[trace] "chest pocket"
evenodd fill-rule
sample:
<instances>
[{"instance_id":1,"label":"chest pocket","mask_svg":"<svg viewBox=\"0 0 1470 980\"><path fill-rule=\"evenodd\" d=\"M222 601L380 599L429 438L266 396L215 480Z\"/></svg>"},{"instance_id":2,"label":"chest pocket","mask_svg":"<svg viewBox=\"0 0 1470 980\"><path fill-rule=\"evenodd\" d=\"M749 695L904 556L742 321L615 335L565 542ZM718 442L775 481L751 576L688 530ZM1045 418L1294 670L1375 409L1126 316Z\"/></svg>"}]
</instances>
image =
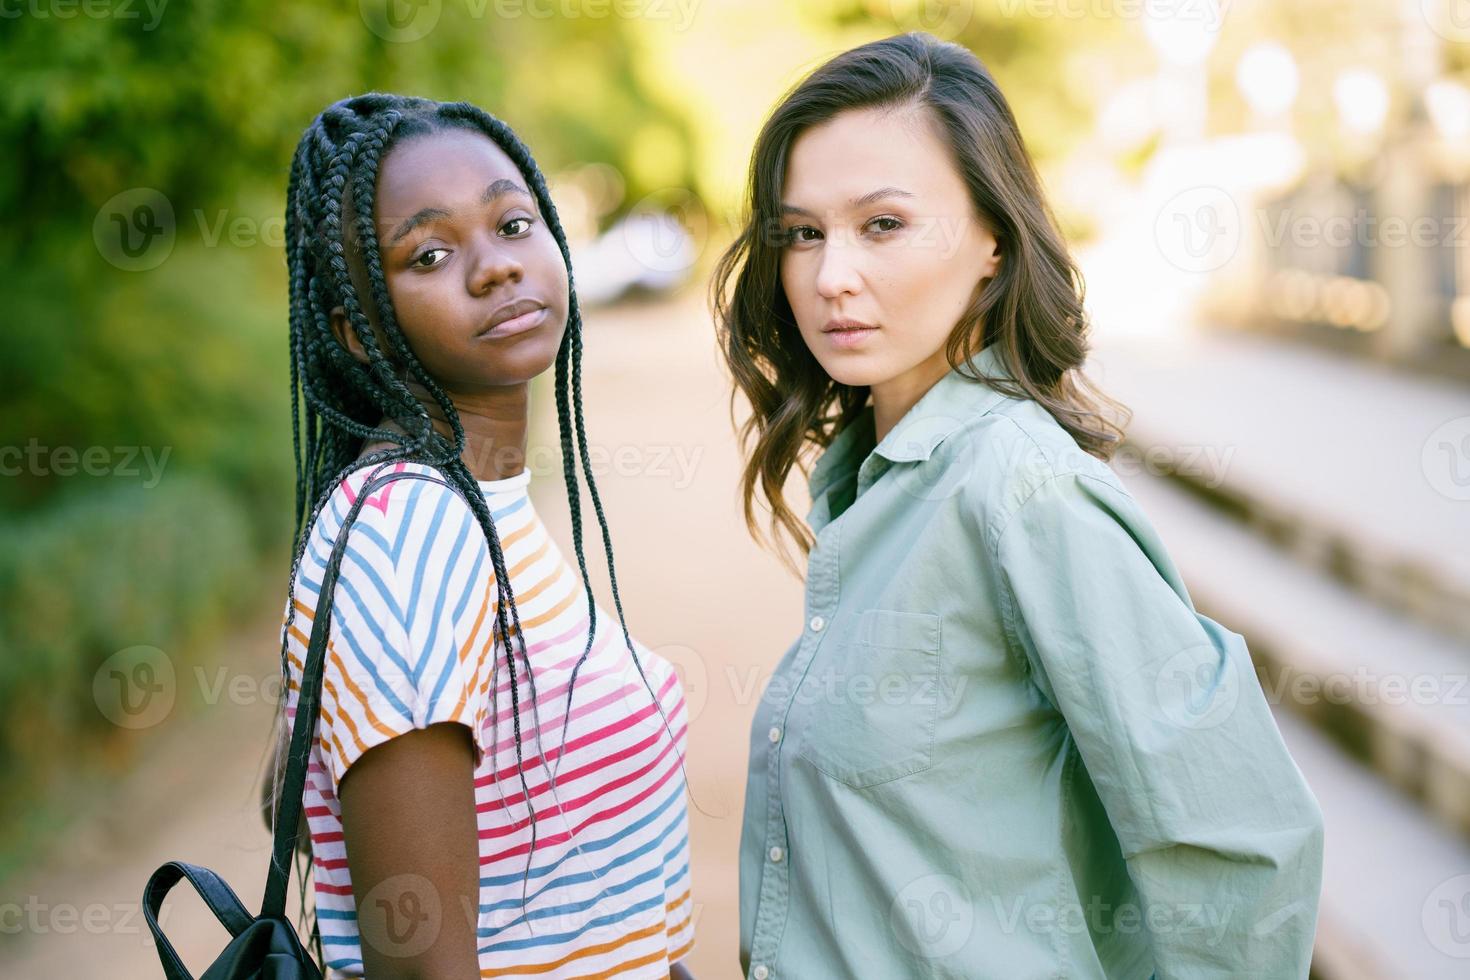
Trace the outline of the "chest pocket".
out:
<instances>
[{"instance_id":1,"label":"chest pocket","mask_svg":"<svg viewBox=\"0 0 1470 980\"><path fill-rule=\"evenodd\" d=\"M871 609L861 612L853 630L828 637L833 646L820 660L828 666L806 678L812 689L805 693L813 705L799 755L826 775L855 788L872 786L926 770L933 764L935 729L939 712L940 651L940 616L933 614Z\"/></svg>"}]
</instances>

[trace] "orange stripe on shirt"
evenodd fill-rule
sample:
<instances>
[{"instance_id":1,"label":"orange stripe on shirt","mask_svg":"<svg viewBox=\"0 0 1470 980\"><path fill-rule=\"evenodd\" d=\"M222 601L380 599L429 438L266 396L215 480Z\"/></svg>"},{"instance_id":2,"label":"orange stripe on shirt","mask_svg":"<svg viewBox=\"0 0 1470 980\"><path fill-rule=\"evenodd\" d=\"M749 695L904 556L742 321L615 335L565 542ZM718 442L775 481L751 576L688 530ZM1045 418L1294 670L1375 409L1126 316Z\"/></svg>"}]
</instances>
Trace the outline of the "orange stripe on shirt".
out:
<instances>
[{"instance_id":1,"label":"orange stripe on shirt","mask_svg":"<svg viewBox=\"0 0 1470 980\"><path fill-rule=\"evenodd\" d=\"M663 932L663 926L656 924L650 927L609 942L577 949L558 960L552 962L539 964L525 964L503 969L481 969L481 978L497 977L529 973L535 974L549 972L578 959L615 951L624 946Z\"/></svg>"}]
</instances>

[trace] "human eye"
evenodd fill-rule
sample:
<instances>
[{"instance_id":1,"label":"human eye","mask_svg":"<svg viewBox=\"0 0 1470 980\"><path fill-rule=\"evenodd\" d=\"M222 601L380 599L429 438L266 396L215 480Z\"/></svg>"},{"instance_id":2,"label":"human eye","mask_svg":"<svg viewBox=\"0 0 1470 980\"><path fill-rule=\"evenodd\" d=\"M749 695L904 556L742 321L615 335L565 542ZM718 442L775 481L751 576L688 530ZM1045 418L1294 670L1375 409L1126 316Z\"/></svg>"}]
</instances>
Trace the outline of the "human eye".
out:
<instances>
[{"instance_id":1,"label":"human eye","mask_svg":"<svg viewBox=\"0 0 1470 980\"><path fill-rule=\"evenodd\" d=\"M865 227L881 235L896 231L904 226L904 221L892 215L882 215L869 220Z\"/></svg>"},{"instance_id":2,"label":"human eye","mask_svg":"<svg viewBox=\"0 0 1470 980\"><path fill-rule=\"evenodd\" d=\"M808 225L798 225L786 228L783 233L783 244L790 245L808 244L822 240L822 233L817 229Z\"/></svg>"},{"instance_id":3,"label":"human eye","mask_svg":"<svg viewBox=\"0 0 1470 980\"><path fill-rule=\"evenodd\" d=\"M443 260L424 263L424 259L437 253L443 253L447 256L449 250L441 247L430 247L416 254L410 261L410 266L414 268L426 269L436 267L441 264Z\"/></svg>"},{"instance_id":4,"label":"human eye","mask_svg":"<svg viewBox=\"0 0 1470 980\"><path fill-rule=\"evenodd\" d=\"M521 237L528 234L535 220L525 215L512 216L500 226L499 232L506 237Z\"/></svg>"}]
</instances>

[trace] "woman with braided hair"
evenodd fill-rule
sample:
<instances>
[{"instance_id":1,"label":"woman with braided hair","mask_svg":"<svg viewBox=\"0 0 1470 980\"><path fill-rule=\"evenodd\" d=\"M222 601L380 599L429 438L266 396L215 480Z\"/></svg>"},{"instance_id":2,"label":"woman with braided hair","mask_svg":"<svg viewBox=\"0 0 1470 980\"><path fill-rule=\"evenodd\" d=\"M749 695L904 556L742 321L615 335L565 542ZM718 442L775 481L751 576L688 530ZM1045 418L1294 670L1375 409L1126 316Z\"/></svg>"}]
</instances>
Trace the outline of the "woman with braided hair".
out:
<instances>
[{"instance_id":1,"label":"woman with braided hair","mask_svg":"<svg viewBox=\"0 0 1470 980\"><path fill-rule=\"evenodd\" d=\"M331 610L318 725L309 760L304 801L314 882L316 952L331 977L679 976L693 937L683 759L688 713L672 667L629 636L619 599L609 530L591 473L581 398L582 329L565 236L537 164L508 126L472 105L373 93L337 102L314 119L296 149L287 194L293 440L297 467L296 542L282 641L285 690L278 732L288 740L325 563L344 518L372 474L405 474L369 496L350 531ZM530 381L552 367L577 568L566 562L535 513L526 458ZM596 510L618 623L597 606L588 582L580 511L579 462Z\"/></svg>"}]
</instances>

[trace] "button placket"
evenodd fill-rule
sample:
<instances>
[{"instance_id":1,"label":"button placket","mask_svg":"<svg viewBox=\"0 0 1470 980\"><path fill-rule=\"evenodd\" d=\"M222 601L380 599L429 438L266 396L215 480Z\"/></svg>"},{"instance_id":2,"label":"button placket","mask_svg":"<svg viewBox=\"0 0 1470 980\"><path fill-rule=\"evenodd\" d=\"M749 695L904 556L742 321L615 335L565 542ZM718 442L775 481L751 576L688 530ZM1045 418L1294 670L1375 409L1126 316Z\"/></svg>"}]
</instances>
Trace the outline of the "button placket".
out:
<instances>
[{"instance_id":1,"label":"button placket","mask_svg":"<svg viewBox=\"0 0 1470 980\"><path fill-rule=\"evenodd\" d=\"M767 733L772 746L767 755L767 863L761 876L750 954L751 977L761 980L769 976L769 965L775 961L787 917L789 897L788 862L783 844L786 840L785 808L781 793L781 749L783 736L793 702L825 634L828 616L835 609L838 596L838 545L841 521L840 517L820 531L808 559L806 607L809 617L797 656L790 666L790 676L794 679L774 716L776 722Z\"/></svg>"}]
</instances>

